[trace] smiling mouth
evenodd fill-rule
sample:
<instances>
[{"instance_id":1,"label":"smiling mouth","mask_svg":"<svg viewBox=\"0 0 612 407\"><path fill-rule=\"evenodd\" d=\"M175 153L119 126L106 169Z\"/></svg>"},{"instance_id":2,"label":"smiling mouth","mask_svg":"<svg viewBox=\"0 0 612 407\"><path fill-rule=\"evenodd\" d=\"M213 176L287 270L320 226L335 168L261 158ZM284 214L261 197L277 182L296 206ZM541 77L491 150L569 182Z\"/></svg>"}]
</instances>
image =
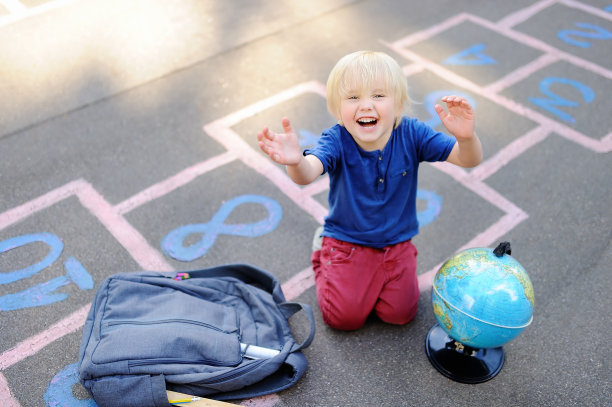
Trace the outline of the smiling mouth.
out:
<instances>
[{"instance_id":1,"label":"smiling mouth","mask_svg":"<svg viewBox=\"0 0 612 407\"><path fill-rule=\"evenodd\" d=\"M372 127L376 125L377 123L377 119L373 118L360 118L362 119L358 119L357 122L360 126L365 127Z\"/></svg>"}]
</instances>

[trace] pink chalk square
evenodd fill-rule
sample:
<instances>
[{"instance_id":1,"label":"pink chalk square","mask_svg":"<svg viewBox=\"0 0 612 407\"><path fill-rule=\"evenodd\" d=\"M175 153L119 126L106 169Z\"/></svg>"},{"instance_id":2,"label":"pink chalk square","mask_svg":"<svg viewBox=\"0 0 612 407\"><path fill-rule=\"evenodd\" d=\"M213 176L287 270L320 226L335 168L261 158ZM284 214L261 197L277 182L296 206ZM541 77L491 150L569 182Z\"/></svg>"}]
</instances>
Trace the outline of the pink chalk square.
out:
<instances>
[{"instance_id":1,"label":"pink chalk square","mask_svg":"<svg viewBox=\"0 0 612 407\"><path fill-rule=\"evenodd\" d=\"M612 100L609 96L612 91L612 81L595 73L566 62L561 61L543 68L525 79L504 90L501 94L542 115L595 141L603 140L612 130L612 119L609 114L612 110Z\"/></svg>"},{"instance_id":2,"label":"pink chalk square","mask_svg":"<svg viewBox=\"0 0 612 407\"><path fill-rule=\"evenodd\" d=\"M471 21L462 21L422 40L409 45L404 48L421 56L477 84L482 86L492 83L541 56L542 52L475 23Z\"/></svg>"},{"instance_id":3,"label":"pink chalk square","mask_svg":"<svg viewBox=\"0 0 612 407\"><path fill-rule=\"evenodd\" d=\"M608 70L612 69L612 55L610 51L612 42L612 13L606 12L603 4L595 4L579 9L562 4L555 4L546 8L525 21L513 27L514 30L527 34L558 49L599 65ZM611 2L607 2L608 7Z\"/></svg>"},{"instance_id":4,"label":"pink chalk square","mask_svg":"<svg viewBox=\"0 0 612 407\"><path fill-rule=\"evenodd\" d=\"M95 287L107 276L129 267L136 270L139 266L135 261L100 222L80 204L79 200L73 196L33 213L16 223L0 230L0 242L12 242L9 249L0 254L0 268L5 284L0 284L0 324L2 328L0 339L0 353L43 330L80 308L90 303L95 293ZM8 276L14 276L13 281L7 282Z\"/></svg>"}]
</instances>

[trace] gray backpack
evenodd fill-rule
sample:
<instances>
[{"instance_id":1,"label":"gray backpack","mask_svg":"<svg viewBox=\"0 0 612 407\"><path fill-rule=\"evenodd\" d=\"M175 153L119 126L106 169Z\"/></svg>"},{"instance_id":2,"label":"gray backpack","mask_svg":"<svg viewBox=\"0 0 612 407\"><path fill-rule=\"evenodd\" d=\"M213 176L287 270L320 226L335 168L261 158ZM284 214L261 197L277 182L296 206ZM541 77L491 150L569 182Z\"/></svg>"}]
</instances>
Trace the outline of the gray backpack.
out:
<instances>
[{"instance_id":1,"label":"gray backpack","mask_svg":"<svg viewBox=\"0 0 612 407\"><path fill-rule=\"evenodd\" d=\"M272 274L252 266L235 264L188 272L149 272L121 273L108 277L98 288L84 327L79 356L79 379L100 407L155 406L169 406L166 389L221 400L250 398L283 390L294 384L306 370L307 362L301 350L311 343L315 330L313 313L309 305L286 302L278 281ZM300 310L304 310L310 322L310 331L301 345L294 342L287 319Z\"/></svg>"}]
</instances>

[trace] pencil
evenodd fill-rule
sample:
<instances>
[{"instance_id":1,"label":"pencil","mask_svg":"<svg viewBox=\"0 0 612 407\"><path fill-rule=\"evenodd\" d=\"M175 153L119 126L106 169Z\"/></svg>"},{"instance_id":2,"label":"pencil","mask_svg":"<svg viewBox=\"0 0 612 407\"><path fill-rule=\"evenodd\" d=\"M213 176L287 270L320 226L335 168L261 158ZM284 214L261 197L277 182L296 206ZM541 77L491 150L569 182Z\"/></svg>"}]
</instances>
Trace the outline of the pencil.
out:
<instances>
[{"instance_id":1,"label":"pencil","mask_svg":"<svg viewBox=\"0 0 612 407\"><path fill-rule=\"evenodd\" d=\"M177 399L173 400L169 400L169 403L172 404L188 403L193 401L197 401L201 399L200 397L193 397L191 398Z\"/></svg>"}]
</instances>

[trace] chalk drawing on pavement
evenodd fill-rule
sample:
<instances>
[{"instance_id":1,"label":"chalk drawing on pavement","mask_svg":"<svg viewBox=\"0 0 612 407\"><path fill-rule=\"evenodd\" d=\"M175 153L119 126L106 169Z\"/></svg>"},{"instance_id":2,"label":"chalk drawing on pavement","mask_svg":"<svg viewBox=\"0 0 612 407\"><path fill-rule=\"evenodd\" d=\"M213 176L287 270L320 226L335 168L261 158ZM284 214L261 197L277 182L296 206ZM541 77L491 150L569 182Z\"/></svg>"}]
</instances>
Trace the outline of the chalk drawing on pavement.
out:
<instances>
[{"instance_id":1,"label":"chalk drawing on pavement","mask_svg":"<svg viewBox=\"0 0 612 407\"><path fill-rule=\"evenodd\" d=\"M489 176L552 134L561 136L595 152L604 153L612 150L612 138L610 133L598 141L588 138L565 125L566 121L554 109L572 116L572 109L586 109L596 96L589 92L585 84L569 79L563 82L548 75L548 82L540 81L541 106L535 105L548 111L553 117L544 117L528 106L501 96L499 90L528 76L557 60L566 61L608 79L612 76L608 68L602 67L556 49L543 41L514 30L514 26L530 18L535 11L564 1L548 1L536 9L528 7L509 16L499 23L487 21L479 17L463 13L412 35L391 44L393 49L411 61L412 73L427 70L444 77L455 86L465 89L471 95L482 97L536 122L536 127L480 166L488 170L468 172L437 163L434 167L453 178L458 183L502 210L503 216L463 246L487 245L529 217L520 208L484 183ZM409 43L423 40L465 21L483 26L518 42L540 50L546 54L536 63L527 64L526 69L509 73L499 85L480 87L425 58L410 59L415 55L402 51ZM147 194L143 194L134 201L111 205L87 183L80 180L72 183L63 190L0 214L0 230L4 229L34 207L38 209L52 205L59 199L75 194L144 269L170 269L169 263L122 217L125 213L149 199ZM301 93L312 92L324 95L324 85L313 81L302 84L206 125L205 132L228 148L229 155L218 158L221 163L237 158L269 179L294 202L321 223L327 211L312 197L309 190L293 186L281 170L262 160L235 138L230 126L257 112L276 105ZM47 345L82 325L86 311L84 307L32 338L26 340L0 355L0 370L4 371L24 358L34 355ZM77 407L94 406L83 400L76 400L65 390L76 383L76 367L70 364L58 374L45 393L45 400ZM559 31L559 38L570 45L586 49L593 48L596 42L609 39L609 31L600 26L574 24L573 28ZM27 278L41 271L58 260L54 251L59 247L53 238L43 242L52 249L47 256L29 267L28 271L18 270L3 274L5 284ZM64 278L84 287L89 285L75 259L65 263L66 274ZM12 406L20 405L9 389L9 383L0 371L0 399ZM312 284L307 269L299 273L301 287L293 292L295 296ZM496 55L489 55L485 48L474 47L462 57L464 62L482 52L495 61ZM556 86L564 86L576 92L576 98L560 96ZM427 289L431 271L419 276L420 290ZM191 174L178 174L181 182L189 183ZM27 243L23 239L10 242L13 247ZM162 188L158 194L162 196L171 190ZM612 13L611 5L602 9Z\"/></svg>"},{"instance_id":2,"label":"chalk drawing on pavement","mask_svg":"<svg viewBox=\"0 0 612 407\"><path fill-rule=\"evenodd\" d=\"M213 245L220 234L247 237L257 237L269 233L277 227L282 217L282 207L273 199L257 195L243 195L232 199L223 204L219 210L208 223L193 224L179 227L164 237L161 245L163 250L168 256L181 261L189 262L204 256ZM258 204L263 206L269 214L265 219L248 224L225 224L224 222L234 209L242 204ZM184 243L189 236L198 234L203 236L196 242L185 247Z\"/></svg>"},{"instance_id":3,"label":"chalk drawing on pavement","mask_svg":"<svg viewBox=\"0 0 612 407\"><path fill-rule=\"evenodd\" d=\"M69 257L64 264L66 275L53 278L46 282L37 284L17 293L11 293L0 296L0 311L13 311L21 309L49 305L67 299L69 295L65 293L55 291L73 281L80 290L90 290L95 286L91 276L78 260L73 257ZM23 269L0 273L0 284L8 284L19 280L28 278L47 268L58 259L64 248L62 241L56 235L49 233L39 233L19 236L0 242L0 254L37 242L44 243L50 247L49 253L40 261Z\"/></svg>"},{"instance_id":4,"label":"chalk drawing on pavement","mask_svg":"<svg viewBox=\"0 0 612 407\"><path fill-rule=\"evenodd\" d=\"M480 43L479 44L475 44L464 50L445 59L442 63L446 65L490 65L497 64L496 59L489 55L484 53L487 45Z\"/></svg>"}]
</instances>

